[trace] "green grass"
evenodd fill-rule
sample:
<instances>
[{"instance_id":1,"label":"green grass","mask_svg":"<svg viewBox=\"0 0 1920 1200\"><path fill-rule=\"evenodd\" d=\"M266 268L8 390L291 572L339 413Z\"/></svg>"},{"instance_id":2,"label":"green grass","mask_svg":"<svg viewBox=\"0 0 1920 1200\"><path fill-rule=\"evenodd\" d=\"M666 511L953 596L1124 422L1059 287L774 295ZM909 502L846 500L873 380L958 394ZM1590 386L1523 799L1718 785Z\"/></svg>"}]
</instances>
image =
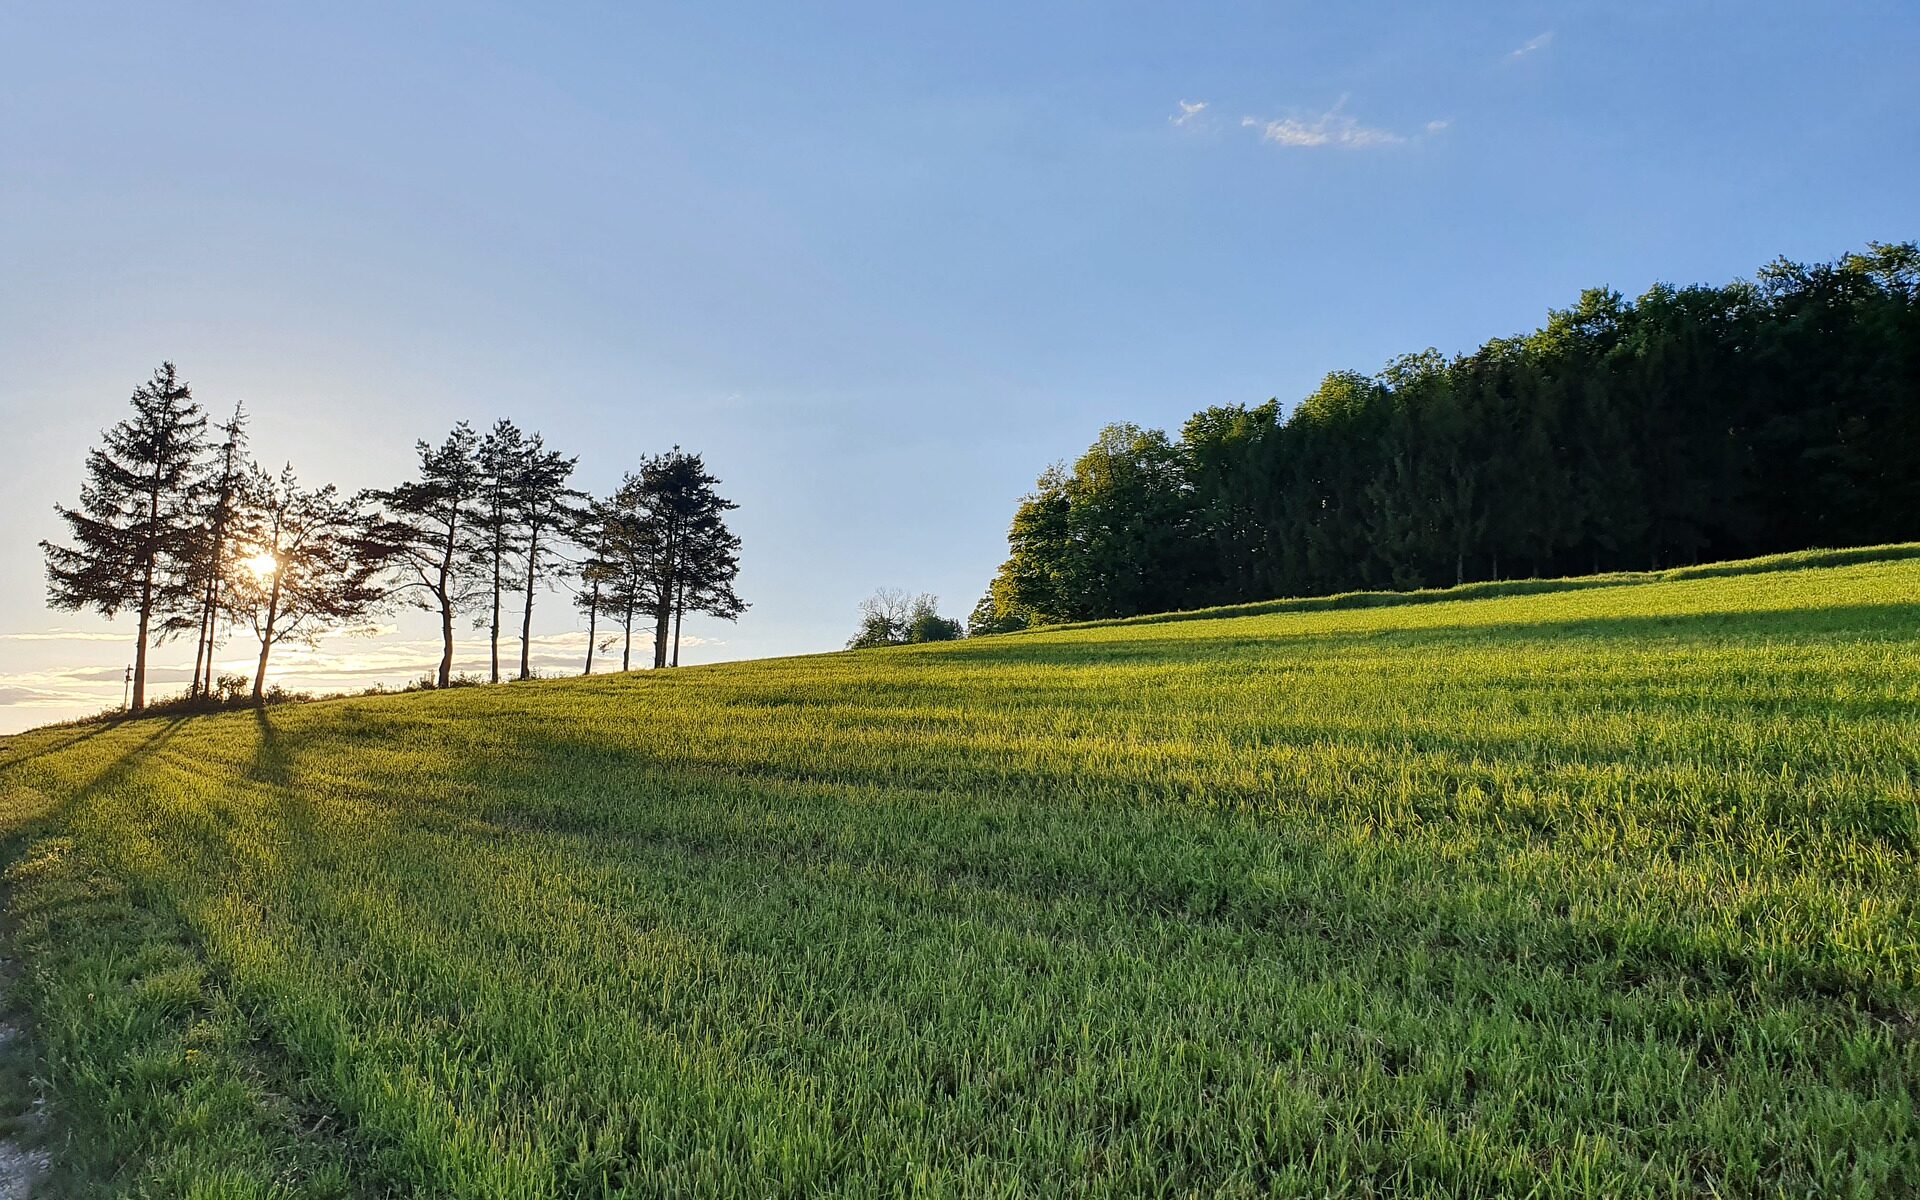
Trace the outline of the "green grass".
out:
<instances>
[{"instance_id":1,"label":"green grass","mask_svg":"<svg viewBox=\"0 0 1920 1200\"><path fill-rule=\"evenodd\" d=\"M946 645L44 731L0 743L0 834L7 836L8 929L63 1141L60 1184L76 1194L535 1196L1016 1195L1915 1195L1920 1174L1920 561L1893 553L1841 566L1707 574L1501 597L1050 631Z\"/></svg>"}]
</instances>

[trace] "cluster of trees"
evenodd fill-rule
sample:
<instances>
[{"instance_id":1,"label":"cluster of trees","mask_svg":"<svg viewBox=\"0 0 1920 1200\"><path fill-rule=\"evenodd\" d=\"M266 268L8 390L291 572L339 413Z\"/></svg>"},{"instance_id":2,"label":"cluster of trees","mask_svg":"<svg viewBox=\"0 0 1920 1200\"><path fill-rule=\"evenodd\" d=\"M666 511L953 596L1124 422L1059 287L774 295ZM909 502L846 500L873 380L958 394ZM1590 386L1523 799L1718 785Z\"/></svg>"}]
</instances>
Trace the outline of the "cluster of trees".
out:
<instances>
[{"instance_id":1,"label":"cluster of trees","mask_svg":"<svg viewBox=\"0 0 1920 1200\"><path fill-rule=\"evenodd\" d=\"M882 588L861 603L858 630L847 644L847 649L864 649L885 646L956 640L966 635L961 621L939 615L937 597L926 593L914 595L895 589Z\"/></svg>"},{"instance_id":2,"label":"cluster of trees","mask_svg":"<svg viewBox=\"0 0 1920 1200\"><path fill-rule=\"evenodd\" d=\"M585 671L592 671L596 623L607 617L627 634L622 670L630 664L632 631L641 616L655 626L653 666L677 665L680 621L689 610L734 620L746 607L734 592L739 544L723 517L734 505L720 497L700 457L678 449L649 458L609 499L596 499L570 485L577 462L504 419L483 434L462 421L437 445L418 442L418 474L391 488L345 494L333 486L307 487L288 466L274 474L249 457L244 410L213 428L170 362L132 395L133 415L109 428L87 457L79 505L55 507L71 534L66 543L43 542L51 606L136 617L131 708L145 708L150 647L190 631L197 640L189 699L215 694L215 649L237 627L247 627L259 643L251 694L262 699L272 650L284 642L310 643L324 632L362 630L376 613L398 606L418 607L438 617L443 650L432 682L442 688L452 683L457 618L473 612L489 636L491 682L502 680L501 645L506 622L518 616L518 679L530 678L533 610L539 591L570 586L590 625Z\"/></svg>"},{"instance_id":3,"label":"cluster of trees","mask_svg":"<svg viewBox=\"0 0 1920 1200\"><path fill-rule=\"evenodd\" d=\"M1006 561L969 623L972 632L1363 588L1408 588L1531 575L1651 568L1805 548L1902 541L1920 533L1920 248L1878 244L1829 264L1772 263L1754 279L1717 287L1655 287L1633 302L1610 290L1591 290L1536 331L1450 358L1431 350L1402 357L1374 376L1337 371L1284 418L1277 405L1211 407L1188 420L1178 439L1131 425L1112 425L1075 464L1050 468L1015 513Z\"/></svg>"}]
</instances>

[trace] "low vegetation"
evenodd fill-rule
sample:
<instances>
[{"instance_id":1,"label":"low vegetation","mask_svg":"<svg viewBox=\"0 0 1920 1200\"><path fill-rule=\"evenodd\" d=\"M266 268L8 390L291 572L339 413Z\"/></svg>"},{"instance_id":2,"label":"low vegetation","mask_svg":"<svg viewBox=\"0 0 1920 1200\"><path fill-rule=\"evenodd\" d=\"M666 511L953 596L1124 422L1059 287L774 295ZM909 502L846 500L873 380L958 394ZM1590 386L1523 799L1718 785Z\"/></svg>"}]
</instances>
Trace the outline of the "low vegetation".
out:
<instances>
[{"instance_id":1,"label":"low vegetation","mask_svg":"<svg viewBox=\"0 0 1920 1200\"><path fill-rule=\"evenodd\" d=\"M1519 595L1058 630L847 654L46 730L0 742L0 828L7 840L8 931L58 1127L56 1184L81 1194L552 1196L639 1195L1910 1195L1920 1190L1920 560L1863 553L1840 565L1637 580Z\"/></svg>"}]
</instances>

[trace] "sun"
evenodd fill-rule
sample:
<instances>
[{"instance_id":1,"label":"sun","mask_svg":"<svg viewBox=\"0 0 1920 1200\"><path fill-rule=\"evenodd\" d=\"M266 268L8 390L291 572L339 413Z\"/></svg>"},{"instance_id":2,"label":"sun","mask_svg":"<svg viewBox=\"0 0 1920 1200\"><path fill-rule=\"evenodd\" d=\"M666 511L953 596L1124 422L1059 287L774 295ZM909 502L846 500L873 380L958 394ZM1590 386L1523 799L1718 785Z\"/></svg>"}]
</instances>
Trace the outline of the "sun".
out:
<instances>
[{"instance_id":1,"label":"sun","mask_svg":"<svg viewBox=\"0 0 1920 1200\"><path fill-rule=\"evenodd\" d=\"M263 580L271 578L280 567L279 561L273 553L263 550L244 560L243 565L257 577Z\"/></svg>"}]
</instances>

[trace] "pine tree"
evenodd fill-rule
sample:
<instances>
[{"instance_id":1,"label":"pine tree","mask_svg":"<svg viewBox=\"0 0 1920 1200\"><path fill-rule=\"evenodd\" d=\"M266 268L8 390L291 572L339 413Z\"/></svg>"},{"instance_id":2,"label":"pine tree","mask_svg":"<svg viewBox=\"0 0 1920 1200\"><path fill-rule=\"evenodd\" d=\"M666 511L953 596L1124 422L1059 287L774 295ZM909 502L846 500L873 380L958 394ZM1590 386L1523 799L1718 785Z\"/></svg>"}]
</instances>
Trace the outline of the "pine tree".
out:
<instances>
[{"instance_id":1,"label":"pine tree","mask_svg":"<svg viewBox=\"0 0 1920 1200\"><path fill-rule=\"evenodd\" d=\"M550 546L580 520L578 507L585 495L566 486L577 464L577 458L546 450L541 436L536 433L527 440L526 453L516 477L514 495L515 513L520 529L524 568L519 677L522 681L531 677L530 648L534 598L546 570L563 565Z\"/></svg>"},{"instance_id":2,"label":"pine tree","mask_svg":"<svg viewBox=\"0 0 1920 1200\"><path fill-rule=\"evenodd\" d=\"M498 683L501 679L499 650L503 593L518 586L509 575L510 560L519 550L519 493L530 447L524 435L511 421L502 419L478 442L477 459L479 482L478 504L471 527L471 559L487 578L489 605L486 624L490 648L490 682Z\"/></svg>"},{"instance_id":3,"label":"pine tree","mask_svg":"<svg viewBox=\"0 0 1920 1200\"><path fill-rule=\"evenodd\" d=\"M725 528L724 513L738 506L716 493L717 479L706 471L701 456L675 449L649 459L623 489L635 526L631 538L645 563L645 583L632 597L655 622L654 668L667 667L673 619L684 600L697 610L722 614L741 604L730 587L737 572L738 540Z\"/></svg>"},{"instance_id":4,"label":"pine tree","mask_svg":"<svg viewBox=\"0 0 1920 1200\"><path fill-rule=\"evenodd\" d=\"M231 419L217 428L224 437L202 479L200 541L194 553L195 590L198 597L196 619L197 645L189 696L197 697L209 694L212 684L213 655L217 646L224 584L231 570L235 547L232 535L236 504L249 465L245 459L246 419L243 405L237 403Z\"/></svg>"},{"instance_id":5,"label":"pine tree","mask_svg":"<svg viewBox=\"0 0 1920 1200\"><path fill-rule=\"evenodd\" d=\"M450 684L455 647L455 617L481 596L471 566L469 535L483 486L478 460L478 437L466 422L460 422L438 448L423 441L415 443L420 465L420 478L372 495L385 510L371 530L380 558L392 564L397 576L391 592L440 617L443 651L436 673L437 687Z\"/></svg>"},{"instance_id":6,"label":"pine tree","mask_svg":"<svg viewBox=\"0 0 1920 1200\"><path fill-rule=\"evenodd\" d=\"M206 421L171 362L166 362L131 397L134 415L104 431L101 445L88 453L79 507L55 506L70 530L73 545L41 542L46 561L49 606L66 611L93 609L109 619L126 610L138 616L130 709L138 711L146 705L146 677L150 637L165 633L164 622L192 604L192 554L198 517L193 504Z\"/></svg>"}]
</instances>

